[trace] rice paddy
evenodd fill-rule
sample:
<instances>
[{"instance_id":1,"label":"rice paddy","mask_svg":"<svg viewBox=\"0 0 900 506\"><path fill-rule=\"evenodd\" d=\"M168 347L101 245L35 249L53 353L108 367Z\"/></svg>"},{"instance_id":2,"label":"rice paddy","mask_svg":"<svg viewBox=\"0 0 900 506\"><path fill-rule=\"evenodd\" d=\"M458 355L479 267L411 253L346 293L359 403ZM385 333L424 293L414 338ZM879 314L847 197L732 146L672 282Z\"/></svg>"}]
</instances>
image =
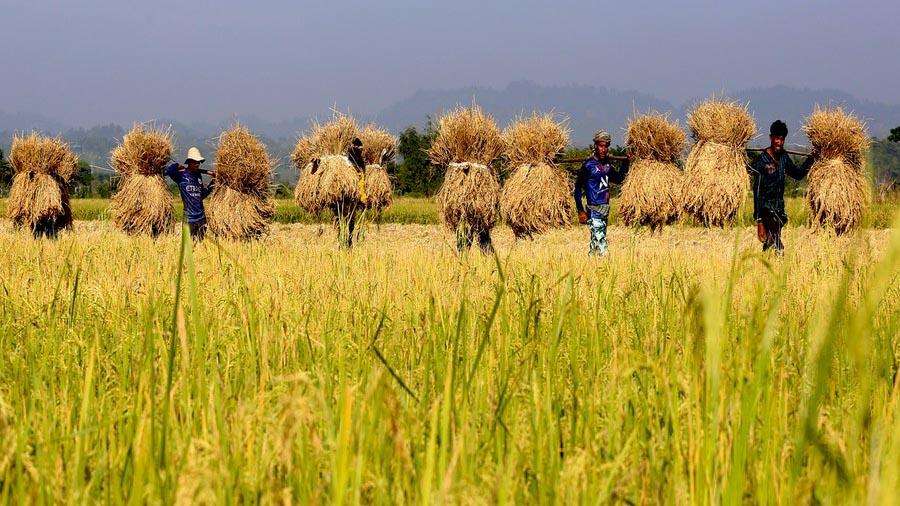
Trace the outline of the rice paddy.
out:
<instances>
[{"instance_id":1,"label":"rice paddy","mask_svg":"<svg viewBox=\"0 0 900 506\"><path fill-rule=\"evenodd\" d=\"M505 226L494 229L495 256L456 252L453 233L438 225L384 225L366 228L364 240L348 251L321 239L318 225L276 224L262 241L192 243L178 235L128 237L105 221L79 222L57 241L40 240L0 223L0 354L0 497L5 502L493 503L892 503L897 496L900 453L900 342L900 227L836 236L812 228L788 226L785 258L760 253L751 227L716 229L673 226L655 234L616 225L610 228L611 255L601 260L586 258L586 229L551 230L531 241L517 241Z\"/></svg>"}]
</instances>

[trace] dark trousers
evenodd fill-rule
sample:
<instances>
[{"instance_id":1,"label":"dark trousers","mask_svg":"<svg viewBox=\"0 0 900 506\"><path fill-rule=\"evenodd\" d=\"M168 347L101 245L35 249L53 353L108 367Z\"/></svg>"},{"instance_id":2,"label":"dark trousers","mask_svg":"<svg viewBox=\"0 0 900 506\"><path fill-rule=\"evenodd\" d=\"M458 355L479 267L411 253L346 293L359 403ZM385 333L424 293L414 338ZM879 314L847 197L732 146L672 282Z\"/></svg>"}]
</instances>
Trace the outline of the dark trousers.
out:
<instances>
[{"instance_id":1,"label":"dark trousers","mask_svg":"<svg viewBox=\"0 0 900 506\"><path fill-rule=\"evenodd\" d=\"M463 251L469 249L477 242L478 245L483 253L487 254L491 254L494 250L491 237L489 230L476 230L469 228L465 228L467 229L458 231L457 238L457 247L459 251Z\"/></svg>"},{"instance_id":2,"label":"dark trousers","mask_svg":"<svg viewBox=\"0 0 900 506\"><path fill-rule=\"evenodd\" d=\"M763 243L763 252L773 248L777 253L782 253L784 249L781 237L781 232L783 225L782 219L770 212L764 212L761 216L761 221L765 230L765 239Z\"/></svg>"},{"instance_id":3,"label":"dark trousers","mask_svg":"<svg viewBox=\"0 0 900 506\"><path fill-rule=\"evenodd\" d=\"M201 220L193 223L188 223L191 237L195 241L203 241L205 237L206 229L207 231L207 222L205 218Z\"/></svg>"}]
</instances>

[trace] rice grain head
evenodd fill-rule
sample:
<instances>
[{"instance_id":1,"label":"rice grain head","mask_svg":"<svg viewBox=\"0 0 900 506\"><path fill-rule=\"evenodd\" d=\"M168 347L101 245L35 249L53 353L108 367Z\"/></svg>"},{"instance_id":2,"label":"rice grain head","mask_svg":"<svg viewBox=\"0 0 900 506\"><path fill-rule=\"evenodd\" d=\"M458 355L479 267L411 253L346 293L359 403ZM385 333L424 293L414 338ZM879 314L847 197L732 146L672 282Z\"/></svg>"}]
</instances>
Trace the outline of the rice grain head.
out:
<instances>
[{"instance_id":1,"label":"rice grain head","mask_svg":"<svg viewBox=\"0 0 900 506\"><path fill-rule=\"evenodd\" d=\"M367 124L360 133L359 137L362 142L362 154L366 165L385 165L394 159L397 143L397 138L387 131L372 124Z\"/></svg>"},{"instance_id":2,"label":"rice grain head","mask_svg":"<svg viewBox=\"0 0 900 506\"><path fill-rule=\"evenodd\" d=\"M373 210L377 216L384 210L392 204L392 184L386 170L381 165L375 164L370 164L365 167L364 189L365 195L365 204L367 208Z\"/></svg>"},{"instance_id":3,"label":"rice grain head","mask_svg":"<svg viewBox=\"0 0 900 506\"><path fill-rule=\"evenodd\" d=\"M389 176L384 166L392 160L395 154L397 139L387 131L379 128L371 124L367 124L359 135L362 142L362 154L366 165L364 176L362 180L361 198L366 208L372 210L377 217L392 203L392 184Z\"/></svg>"},{"instance_id":4,"label":"rice grain head","mask_svg":"<svg viewBox=\"0 0 900 506\"><path fill-rule=\"evenodd\" d=\"M666 163L673 163L678 159L685 146L686 135L677 123L669 121L668 116L658 113L650 113L632 118L626 130L626 145L634 160L654 160Z\"/></svg>"},{"instance_id":5,"label":"rice grain head","mask_svg":"<svg viewBox=\"0 0 900 506\"><path fill-rule=\"evenodd\" d=\"M500 187L497 176L492 168L478 163L460 163L452 162L447 168L443 183L437 193L436 198L441 219L449 229L456 231L463 227L478 231L490 231L495 225L499 214L498 210Z\"/></svg>"},{"instance_id":6,"label":"rice grain head","mask_svg":"<svg viewBox=\"0 0 900 506\"><path fill-rule=\"evenodd\" d=\"M502 135L492 116L488 115L477 104L470 107L459 107L444 115L438 121L437 136L429 150L429 157L433 165L445 167L452 163L464 163L469 162L484 165L489 165L503 153L504 147Z\"/></svg>"},{"instance_id":7,"label":"rice grain head","mask_svg":"<svg viewBox=\"0 0 900 506\"><path fill-rule=\"evenodd\" d=\"M221 135L217 152L215 178L216 186L209 198L207 209L208 228L213 235L230 240L250 240L257 239L267 233L274 216L274 205L271 199L270 185L272 170L272 162L264 144L243 125L237 124Z\"/></svg>"},{"instance_id":8,"label":"rice grain head","mask_svg":"<svg viewBox=\"0 0 900 506\"><path fill-rule=\"evenodd\" d=\"M133 127L123 138L121 144L114 148L110 154L110 164L121 175L141 174L147 176L157 175L162 176L165 167L171 159L173 147L171 134L169 130L155 129L136 122Z\"/></svg>"},{"instance_id":9,"label":"rice grain head","mask_svg":"<svg viewBox=\"0 0 900 506\"><path fill-rule=\"evenodd\" d=\"M571 225L574 206L571 196L571 185L567 174L553 165L553 159L568 146L569 132L563 124L554 120L552 115L533 113L530 117L518 119L504 131L503 135L506 157L515 168L509 178L505 181L499 201L501 216L511 228L517 238L529 237L553 229Z\"/></svg>"},{"instance_id":10,"label":"rice grain head","mask_svg":"<svg viewBox=\"0 0 900 506\"><path fill-rule=\"evenodd\" d=\"M814 152L819 157L812 166L808 175L807 199L811 209L811 219L820 226L832 228L838 234L843 234L858 226L871 201L871 184L863 170L870 143L865 124L841 108L821 108L817 106L804 125L804 130L808 136Z\"/></svg>"},{"instance_id":11,"label":"rice grain head","mask_svg":"<svg viewBox=\"0 0 900 506\"><path fill-rule=\"evenodd\" d=\"M696 142L692 148L685 163L683 196L684 200L684 211L706 227L715 226L721 227L733 222L746 198L749 188L749 179L746 173L747 158L746 145L756 132L756 125L746 107L736 102L719 99L710 99L697 105L688 115L688 125Z\"/></svg>"},{"instance_id":12,"label":"rice grain head","mask_svg":"<svg viewBox=\"0 0 900 506\"><path fill-rule=\"evenodd\" d=\"M71 228L72 218L67 185L77 170L77 157L62 139L42 136L35 133L22 136L14 136L8 160L14 171L14 175L7 204L7 214L16 228L27 227L33 231L40 222L50 221L56 229Z\"/></svg>"}]
</instances>

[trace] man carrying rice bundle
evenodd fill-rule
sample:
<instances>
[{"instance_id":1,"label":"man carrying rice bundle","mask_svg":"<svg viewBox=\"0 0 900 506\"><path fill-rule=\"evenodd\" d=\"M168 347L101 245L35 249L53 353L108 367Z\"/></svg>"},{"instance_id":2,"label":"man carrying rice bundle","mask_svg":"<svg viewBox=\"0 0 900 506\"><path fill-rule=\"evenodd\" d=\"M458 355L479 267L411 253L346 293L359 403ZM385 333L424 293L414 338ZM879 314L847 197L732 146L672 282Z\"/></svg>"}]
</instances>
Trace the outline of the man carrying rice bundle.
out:
<instances>
[{"instance_id":1,"label":"man carrying rice bundle","mask_svg":"<svg viewBox=\"0 0 900 506\"><path fill-rule=\"evenodd\" d=\"M798 180L803 179L816 159L814 155L809 156L799 168L784 150L784 143L788 132L787 125L782 120L776 120L770 126L770 146L765 149L758 158L749 165L748 170L753 178L754 219L756 220L758 238L763 244L763 251L774 249L778 254L782 254L784 247L781 237L781 230L787 219L784 200L785 180L786 175Z\"/></svg>"},{"instance_id":2,"label":"man carrying rice bundle","mask_svg":"<svg viewBox=\"0 0 900 506\"><path fill-rule=\"evenodd\" d=\"M192 239L200 242L204 239L207 226L207 222L203 200L212 193L215 183L214 179L209 185L204 185L202 181L202 174L205 172L200 169L200 165L205 161L197 147L191 147L188 151L184 166L174 161L167 165L164 173L177 184L184 207L184 214L189 227Z\"/></svg>"},{"instance_id":3,"label":"man carrying rice bundle","mask_svg":"<svg viewBox=\"0 0 900 506\"><path fill-rule=\"evenodd\" d=\"M629 164L627 160L622 163L618 171L613 170L612 162L609 157L609 149L611 142L611 135L602 130L595 133L593 140L593 153L591 157L584 161L578 173L574 189L574 196L580 224L589 224L590 234L589 255L604 255L607 250L607 242L606 233L610 210L609 195L610 183L622 184L629 169ZM585 208L582 200L583 196L587 199L587 207Z\"/></svg>"}]
</instances>

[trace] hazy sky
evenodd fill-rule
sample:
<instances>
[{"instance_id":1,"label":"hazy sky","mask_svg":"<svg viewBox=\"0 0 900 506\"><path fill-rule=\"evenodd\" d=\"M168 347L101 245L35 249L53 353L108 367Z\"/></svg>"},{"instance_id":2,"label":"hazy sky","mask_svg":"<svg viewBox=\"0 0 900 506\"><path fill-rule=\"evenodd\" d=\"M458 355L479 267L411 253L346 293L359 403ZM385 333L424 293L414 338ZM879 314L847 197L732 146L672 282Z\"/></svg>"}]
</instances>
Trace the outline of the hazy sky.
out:
<instances>
[{"instance_id":1,"label":"hazy sky","mask_svg":"<svg viewBox=\"0 0 900 506\"><path fill-rule=\"evenodd\" d=\"M862 98L900 104L900 2L884 0L864 2L761 2L575 1L456 1L432 4L401 0L327 2L275 1L81 1L0 0L0 111L38 113L75 124L173 117L182 120L221 120L233 114L254 114L271 121L305 115L334 104L359 113L376 111L422 88L451 88L473 85L500 87L522 78L542 84L588 84L645 91L676 102L712 92L778 84L815 88L838 88Z\"/></svg>"}]
</instances>

